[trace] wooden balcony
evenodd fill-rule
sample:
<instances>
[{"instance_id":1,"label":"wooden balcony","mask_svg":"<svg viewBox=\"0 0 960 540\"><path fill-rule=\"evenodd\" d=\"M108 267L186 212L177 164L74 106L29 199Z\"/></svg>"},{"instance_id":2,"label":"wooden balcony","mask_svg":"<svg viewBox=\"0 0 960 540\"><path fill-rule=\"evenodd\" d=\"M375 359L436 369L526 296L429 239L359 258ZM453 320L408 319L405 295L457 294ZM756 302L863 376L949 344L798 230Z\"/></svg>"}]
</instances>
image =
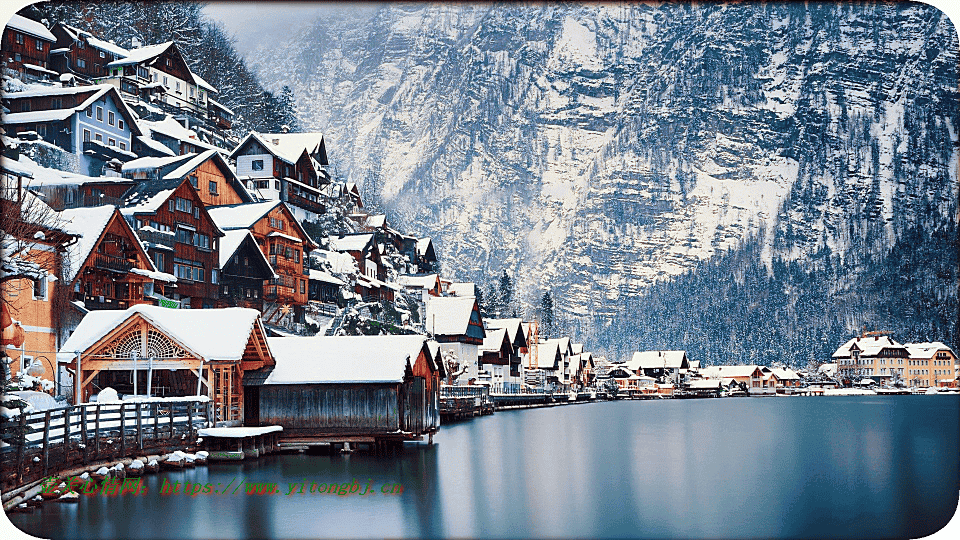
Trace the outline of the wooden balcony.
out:
<instances>
[{"instance_id":1,"label":"wooden balcony","mask_svg":"<svg viewBox=\"0 0 960 540\"><path fill-rule=\"evenodd\" d=\"M134 261L119 257L100 253L96 253L94 261L94 267L100 269L106 270L119 273L127 273L134 265Z\"/></svg>"}]
</instances>

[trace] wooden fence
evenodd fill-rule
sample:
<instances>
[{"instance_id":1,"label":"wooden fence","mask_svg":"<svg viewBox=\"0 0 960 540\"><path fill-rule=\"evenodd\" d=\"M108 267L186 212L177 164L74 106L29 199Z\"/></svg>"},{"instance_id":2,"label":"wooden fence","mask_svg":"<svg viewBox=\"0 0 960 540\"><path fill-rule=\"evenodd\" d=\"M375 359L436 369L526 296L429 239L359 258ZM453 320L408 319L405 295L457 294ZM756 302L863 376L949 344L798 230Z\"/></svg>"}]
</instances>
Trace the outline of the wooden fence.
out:
<instances>
[{"instance_id":1,"label":"wooden fence","mask_svg":"<svg viewBox=\"0 0 960 540\"><path fill-rule=\"evenodd\" d=\"M90 403L27 414L0 422L0 484L4 489L46 476L60 469L101 460L144 455L146 451L173 450L196 444L196 430L210 426L211 403L186 398L182 400L137 401L99 404Z\"/></svg>"},{"instance_id":2,"label":"wooden fence","mask_svg":"<svg viewBox=\"0 0 960 540\"><path fill-rule=\"evenodd\" d=\"M490 387L483 385L440 385L440 404L439 409L441 416L449 419L473 416L493 411L493 403L490 396Z\"/></svg>"}]
</instances>

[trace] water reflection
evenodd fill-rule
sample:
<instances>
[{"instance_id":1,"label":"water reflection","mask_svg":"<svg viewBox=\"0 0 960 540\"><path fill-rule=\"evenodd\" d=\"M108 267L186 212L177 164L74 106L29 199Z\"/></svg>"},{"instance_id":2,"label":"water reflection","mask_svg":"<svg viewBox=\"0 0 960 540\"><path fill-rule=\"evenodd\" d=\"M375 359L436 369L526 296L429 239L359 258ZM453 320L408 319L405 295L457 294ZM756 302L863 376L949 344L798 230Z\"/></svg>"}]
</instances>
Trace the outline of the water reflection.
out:
<instances>
[{"instance_id":1,"label":"water reflection","mask_svg":"<svg viewBox=\"0 0 960 540\"><path fill-rule=\"evenodd\" d=\"M142 496L86 497L77 505L48 505L36 513L9 516L22 530L47 538L147 538L566 537L723 538L810 537L838 538L922 536L939 528L953 514L960 485L958 432L960 400L949 397L906 396L889 398L778 398L604 403L501 413L443 427L435 446L409 445L401 456L341 455L281 455L239 464L220 464L146 477L148 493ZM278 495L217 494L213 495L159 495L162 481L221 486L250 482L278 482ZM366 496L319 493L318 486L355 481L364 489L370 483L376 493ZM378 489L402 484L403 494L382 494Z\"/></svg>"}]
</instances>

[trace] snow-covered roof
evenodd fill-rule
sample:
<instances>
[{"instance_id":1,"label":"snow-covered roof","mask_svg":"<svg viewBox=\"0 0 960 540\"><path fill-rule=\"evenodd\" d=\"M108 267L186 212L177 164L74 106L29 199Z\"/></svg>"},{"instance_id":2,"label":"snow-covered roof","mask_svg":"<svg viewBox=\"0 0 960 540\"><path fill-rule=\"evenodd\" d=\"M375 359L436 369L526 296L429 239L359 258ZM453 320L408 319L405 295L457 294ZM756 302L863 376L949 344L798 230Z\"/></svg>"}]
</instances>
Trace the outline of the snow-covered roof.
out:
<instances>
[{"instance_id":1,"label":"snow-covered roof","mask_svg":"<svg viewBox=\"0 0 960 540\"><path fill-rule=\"evenodd\" d=\"M413 366L426 342L426 337L421 335L384 336L332 336L267 338L277 364L263 384L369 383L398 383L403 381L407 365Z\"/></svg>"},{"instance_id":2,"label":"snow-covered roof","mask_svg":"<svg viewBox=\"0 0 960 540\"><path fill-rule=\"evenodd\" d=\"M249 139L254 139L276 156L291 164L296 163L305 151L309 156L317 153L323 145L323 134L316 132L294 133L260 133L252 131L234 148L234 153L246 144Z\"/></svg>"},{"instance_id":3,"label":"snow-covered roof","mask_svg":"<svg viewBox=\"0 0 960 540\"><path fill-rule=\"evenodd\" d=\"M339 286L345 285L345 282L341 280L329 273L325 271L313 269L309 269L309 279L311 280L324 282Z\"/></svg>"},{"instance_id":4,"label":"snow-covered roof","mask_svg":"<svg viewBox=\"0 0 960 540\"><path fill-rule=\"evenodd\" d=\"M432 289L437 286L439 278L438 274L432 274L399 275L397 279L397 283L402 286L411 288Z\"/></svg>"},{"instance_id":5,"label":"snow-covered roof","mask_svg":"<svg viewBox=\"0 0 960 540\"><path fill-rule=\"evenodd\" d=\"M209 104L226 112L230 115L235 115L236 113L231 109L225 105L219 102L212 99L213 98L208 98L208 102Z\"/></svg>"},{"instance_id":6,"label":"snow-covered roof","mask_svg":"<svg viewBox=\"0 0 960 540\"><path fill-rule=\"evenodd\" d=\"M186 180L170 181L140 181L125 194L124 206L120 211L125 215L131 215L143 213L155 213L172 195L175 190Z\"/></svg>"},{"instance_id":7,"label":"snow-covered roof","mask_svg":"<svg viewBox=\"0 0 960 540\"><path fill-rule=\"evenodd\" d=\"M448 294L460 297L476 297L476 288L474 283L468 282L460 282L458 283L451 283L447 289Z\"/></svg>"},{"instance_id":8,"label":"snow-covered roof","mask_svg":"<svg viewBox=\"0 0 960 540\"><path fill-rule=\"evenodd\" d=\"M173 164L189 160L197 155L192 153L190 154L159 157L143 157L132 160L123 164L121 169L123 173L145 170L152 170Z\"/></svg>"},{"instance_id":9,"label":"snow-covered roof","mask_svg":"<svg viewBox=\"0 0 960 540\"><path fill-rule=\"evenodd\" d=\"M282 431L282 426L273 425L271 426L257 426L220 427L202 428L198 430L198 436L203 437L230 438L243 438L257 436L269 433Z\"/></svg>"},{"instance_id":10,"label":"snow-covered roof","mask_svg":"<svg viewBox=\"0 0 960 540\"><path fill-rule=\"evenodd\" d=\"M759 368L757 365L736 365L730 366L724 365L722 366L709 366L701 368L700 373L703 378L721 379L740 377L752 377Z\"/></svg>"},{"instance_id":11,"label":"snow-covered roof","mask_svg":"<svg viewBox=\"0 0 960 540\"><path fill-rule=\"evenodd\" d=\"M346 235L342 238L329 236L329 244L331 249L342 252L355 251L363 251L369 245L373 243L374 233L358 233Z\"/></svg>"},{"instance_id":12,"label":"snow-covered roof","mask_svg":"<svg viewBox=\"0 0 960 540\"><path fill-rule=\"evenodd\" d=\"M142 144L157 152L166 156L175 156L176 154L169 148L165 145L152 139L148 136L144 136L137 136L137 140Z\"/></svg>"},{"instance_id":13,"label":"snow-covered roof","mask_svg":"<svg viewBox=\"0 0 960 540\"><path fill-rule=\"evenodd\" d=\"M554 339L536 344L537 352L537 369L542 369L555 370L560 368L558 363L561 357L560 344L559 340ZM526 367L531 368L533 364L533 355L531 351L526 360Z\"/></svg>"},{"instance_id":14,"label":"snow-covered roof","mask_svg":"<svg viewBox=\"0 0 960 540\"><path fill-rule=\"evenodd\" d=\"M45 167L39 165L25 155L21 155L18 160L4 158L3 167L17 173L27 173L31 178L24 180L24 188L37 188L43 186L63 186L80 185L90 183L129 183L130 180L118 177L93 177Z\"/></svg>"},{"instance_id":15,"label":"snow-covered roof","mask_svg":"<svg viewBox=\"0 0 960 540\"><path fill-rule=\"evenodd\" d=\"M718 379L694 379L689 382L688 387L691 389L718 389L722 386L722 381Z\"/></svg>"},{"instance_id":16,"label":"snow-covered roof","mask_svg":"<svg viewBox=\"0 0 960 540\"><path fill-rule=\"evenodd\" d=\"M40 23L14 13L7 24L7 28L12 28L35 37L38 37L47 41L56 41L56 38L47 27Z\"/></svg>"},{"instance_id":17,"label":"snow-covered roof","mask_svg":"<svg viewBox=\"0 0 960 540\"><path fill-rule=\"evenodd\" d=\"M236 229L248 229L272 210L283 202L277 200L263 201L265 202L208 207L208 212L216 224L223 230Z\"/></svg>"},{"instance_id":18,"label":"snow-covered roof","mask_svg":"<svg viewBox=\"0 0 960 540\"><path fill-rule=\"evenodd\" d=\"M236 307L211 309L174 309L142 304L123 310L96 310L86 314L74 332L61 348L61 353L82 352L134 315L138 314L185 347L206 361L217 360L237 361L241 359L254 325L259 324L260 312L254 309ZM216 328L216 339L211 339L211 330Z\"/></svg>"},{"instance_id":19,"label":"snow-covered roof","mask_svg":"<svg viewBox=\"0 0 960 540\"><path fill-rule=\"evenodd\" d=\"M428 251L432 246L432 240L429 238L422 238L417 240L416 246L418 255L422 256L426 255Z\"/></svg>"},{"instance_id":20,"label":"snow-covered roof","mask_svg":"<svg viewBox=\"0 0 960 540\"><path fill-rule=\"evenodd\" d=\"M635 352L631 360L627 364L629 370L636 371L639 369L653 369L662 368L673 369L688 368L685 351L680 350L678 351L645 351Z\"/></svg>"},{"instance_id":21,"label":"snow-covered roof","mask_svg":"<svg viewBox=\"0 0 960 540\"><path fill-rule=\"evenodd\" d=\"M61 228L68 232L80 236L75 243L67 247L64 273L65 283L72 283L81 267L88 258L116 210L116 206L106 205L97 207L84 207L64 210L59 213L62 223Z\"/></svg>"},{"instance_id":22,"label":"snow-covered roof","mask_svg":"<svg viewBox=\"0 0 960 540\"><path fill-rule=\"evenodd\" d=\"M772 367L771 369L772 373L776 376L778 380L799 380L799 376L797 372L789 368Z\"/></svg>"},{"instance_id":23,"label":"snow-covered roof","mask_svg":"<svg viewBox=\"0 0 960 540\"><path fill-rule=\"evenodd\" d=\"M506 328L500 328L498 329L490 329L486 331L486 336L483 340L482 345L478 348L482 352L499 352L504 340L508 339Z\"/></svg>"},{"instance_id":24,"label":"snow-covered roof","mask_svg":"<svg viewBox=\"0 0 960 540\"><path fill-rule=\"evenodd\" d=\"M948 352L955 357L957 356L950 347L941 342L922 342L918 343L908 343L904 345L908 350L910 358L917 359L929 359L934 357L937 352Z\"/></svg>"},{"instance_id":25,"label":"snow-covered roof","mask_svg":"<svg viewBox=\"0 0 960 540\"><path fill-rule=\"evenodd\" d=\"M905 347L888 336L878 336L856 337L852 338L842 345L833 353L832 358L847 358L851 357L851 350L855 343L860 352L860 355L864 357L873 357L878 355L883 349L890 348L903 348Z\"/></svg>"},{"instance_id":26,"label":"snow-covered roof","mask_svg":"<svg viewBox=\"0 0 960 540\"><path fill-rule=\"evenodd\" d=\"M141 63L152 59L164 53L169 48L175 44L172 40L164 43L128 50L125 57L115 60L107 64L108 67L116 67Z\"/></svg>"},{"instance_id":27,"label":"snow-covered roof","mask_svg":"<svg viewBox=\"0 0 960 540\"><path fill-rule=\"evenodd\" d=\"M199 135L194 131L186 128L171 116L167 116L163 120L155 121L139 120L141 126L145 131L156 132L174 139L188 143L207 150L214 150L226 154L226 150L209 143L200 140Z\"/></svg>"},{"instance_id":28,"label":"snow-covered roof","mask_svg":"<svg viewBox=\"0 0 960 540\"><path fill-rule=\"evenodd\" d=\"M72 109L51 109L46 110L12 113L4 114L2 118L4 124L14 125L41 122L56 121L62 121L68 118L76 112Z\"/></svg>"},{"instance_id":29,"label":"snow-covered roof","mask_svg":"<svg viewBox=\"0 0 960 540\"><path fill-rule=\"evenodd\" d=\"M218 89L213 86L208 82L204 79L191 70L190 69L190 73L194 80L195 84L206 89L209 92L215 93L219 93ZM221 104L220 107L226 109Z\"/></svg>"},{"instance_id":30,"label":"snow-covered roof","mask_svg":"<svg viewBox=\"0 0 960 540\"><path fill-rule=\"evenodd\" d=\"M386 220L386 216L382 214L378 215L372 215L367 217L365 221L365 226L371 228L381 228L385 226Z\"/></svg>"},{"instance_id":31,"label":"snow-covered roof","mask_svg":"<svg viewBox=\"0 0 960 540\"><path fill-rule=\"evenodd\" d=\"M302 239L277 231L273 231L269 233L268 232L267 237L278 237L296 243L302 243Z\"/></svg>"},{"instance_id":32,"label":"snow-covered roof","mask_svg":"<svg viewBox=\"0 0 960 540\"><path fill-rule=\"evenodd\" d=\"M90 33L81 29L67 25L63 25L74 40L82 36L91 46L111 53L120 58L125 57L129 55L129 50L112 43L97 38Z\"/></svg>"},{"instance_id":33,"label":"snow-covered roof","mask_svg":"<svg viewBox=\"0 0 960 540\"><path fill-rule=\"evenodd\" d=\"M485 319L484 322L487 327L493 329L503 328L507 329L508 337L512 343L515 343L517 338L517 333L523 332L523 326L521 318L507 318L505 319ZM525 333L523 341L526 342L526 336Z\"/></svg>"},{"instance_id":34,"label":"snow-covered roof","mask_svg":"<svg viewBox=\"0 0 960 540\"><path fill-rule=\"evenodd\" d=\"M435 335L446 335L451 336L464 335L481 338L486 337L481 328L474 330L470 322L476 301L471 297L431 297L427 297L425 312L425 327Z\"/></svg>"}]
</instances>

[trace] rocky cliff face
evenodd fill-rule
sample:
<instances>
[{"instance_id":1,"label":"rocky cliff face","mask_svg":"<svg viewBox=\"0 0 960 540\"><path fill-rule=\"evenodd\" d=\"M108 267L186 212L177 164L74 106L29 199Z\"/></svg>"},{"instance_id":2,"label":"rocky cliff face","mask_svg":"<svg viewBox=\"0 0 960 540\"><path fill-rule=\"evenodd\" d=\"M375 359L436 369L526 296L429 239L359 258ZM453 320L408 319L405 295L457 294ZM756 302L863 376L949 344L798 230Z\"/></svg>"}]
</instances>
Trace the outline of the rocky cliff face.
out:
<instances>
[{"instance_id":1,"label":"rocky cliff face","mask_svg":"<svg viewBox=\"0 0 960 540\"><path fill-rule=\"evenodd\" d=\"M881 263L908 231L957 231L957 33L947 17L934 8L920 4L706 3L677 5L449 6L423 4L331 11L282 48L259 51L251 61L265 82L292 87L304 127L325 132L331 157L342 175L363 184L365 196L408 230L434 238L447 276L486 283L504 267L517 277L517 289L529 306L544 289L553 289L558 309L589 347L613 351L636 349L638 333L616 322L629 312L639 316L660 306L638 301L652 285L696 269L701 262L751 243L750 252L771 272L776 260L796 261L802 267L826 249L847 269L830 295L862 281L867 262ZM933 286L956 302L955 273L933 278ZM870 320L869 314L845 323L847 330ZM638 345L683 348L685 343L646 343ZM602 327L605 343L591 342Z\"/></svg>"}]
</instances>

